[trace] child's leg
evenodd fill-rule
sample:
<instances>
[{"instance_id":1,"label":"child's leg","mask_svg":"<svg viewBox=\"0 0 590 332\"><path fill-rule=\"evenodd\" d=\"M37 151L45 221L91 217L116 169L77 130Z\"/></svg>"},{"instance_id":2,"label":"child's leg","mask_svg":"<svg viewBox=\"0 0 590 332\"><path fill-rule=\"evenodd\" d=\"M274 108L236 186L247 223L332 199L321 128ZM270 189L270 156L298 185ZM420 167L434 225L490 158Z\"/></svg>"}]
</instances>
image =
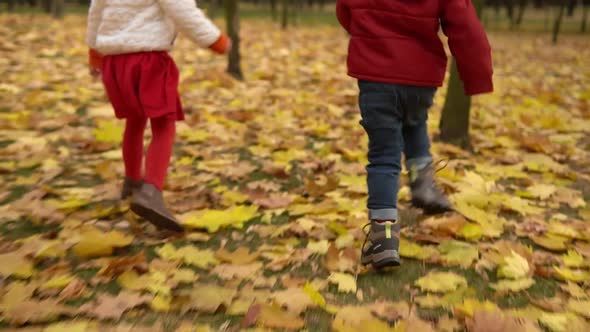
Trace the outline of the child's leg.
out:
<instances>
[{"instance_id":1,"label":"child's leg","mask_svg":"<svg viewBox=\"0 0 590 332\"><path fill-rule=\"evenodd\" d=\"M374 268L378 269L390 266L396 266L400 264L399 249L399 239L400 223L398 222L397 203L398 183L401 170L401 158L403 147L402 122L402 113L398 103L397 86L370 82L360 82L359 86L361 90L360 105L362 116L362 124L369 136L369 145L367 173L369 217L371 221L371 228L362 252L361 262L365 265L372 264Z\"/></svg>"},{"instance_id":2,"label":"child's leg","mask_svg":"<svg viewBox=\"0 0 590 332\"><path fill-rule=\"evenodd\" d=\"M172 153L175 136L175 118L172 116L165 116L163 117L155 118L151 119L152 140L146 157L146 172L145 181L152 184L161 191L162 191L166 177Z\"/></svg>"},{"instance_id":3,"label":"child's leg","mask_svg":"<svg viewBox=\"0 0 590 332\"><path fill-rule=\"evenodd\" d=\"M432 163L432 156L430 150L430 139L427 130L427 118L425 115L422 119L418 118L413 121L406 121L403 127L404 147L404 152L406 160L406 168L411 171L422 169Z\"/></svg>"},{"instance_id":4,"label":"child's leg","mask_svg":"<svg viewBox=\"0 0 590 332\"><path fill-rule=\"evenodd\" d=\"M151 125L153 136L146 158L146 171L145 182L133 197L131 205L131 210L157 227L177 232L182 232L183 228L178 222L173 214L168 208L164 200L162 192L163 187L171 157L175 135L175 116L165 116L151 119Z\"/></svg>"},{"instance_id":5,"label":"child's leg","mask_svg":"<svg viewBox=\"0 0 590 332\"><path fill-rule=\"evenodd\" d=\"M126 120L126 125L123 140L123 145L122 149L125 166L125 171L126 177L134 181L140 181L142 178L142 165L144 150L143 140L147 119L138 117L131 117Z\"/></svg>"},{"instance_id":6,"label":"child's leg","mask_svg":"<svg viewBox=\"0 0 590 332\"><path fill-rule=\"evenodd\" d=\"M427 130L428 109L432 106L435 92L435 88L419 87L406 87L407 93L404 103L405 109L405 113L403 130L404 142L404 151L406 159L406 166L410 174L410 185L412 193L412 203L415 207L422 208L426 214L433 214L445 212L452 210L452 206L444 194L436 185L434 178L434 172L432 164L432 156L430 152L430 141Z\"/></svg>"}]
</instances>

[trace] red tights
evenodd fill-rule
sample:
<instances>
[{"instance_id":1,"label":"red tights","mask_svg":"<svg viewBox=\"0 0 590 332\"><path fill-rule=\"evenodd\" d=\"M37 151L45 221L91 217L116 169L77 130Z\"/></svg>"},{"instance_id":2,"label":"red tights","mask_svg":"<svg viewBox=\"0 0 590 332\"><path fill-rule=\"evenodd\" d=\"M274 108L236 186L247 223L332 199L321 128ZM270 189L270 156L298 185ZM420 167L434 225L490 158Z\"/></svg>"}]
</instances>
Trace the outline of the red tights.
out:
<instances>
[{"instance_id":1,"label":"red tights","mask_svg":"<svg viewBox=\"0 0 590 332\"><path fill-rule=\"evenodd\" d=\"M162 190L163 188L172 153L175 135L175 118L165 116L151 119L152 140L146 156L144 181L155 185L158 189ZM126 119L126 124L123 141L123 157L125 165L125 173L127 177L137 181L142 180L142 165L144 150L143 142L145 129L147 122L147 118L130 118Z\"/></svg>"}]
</instances>

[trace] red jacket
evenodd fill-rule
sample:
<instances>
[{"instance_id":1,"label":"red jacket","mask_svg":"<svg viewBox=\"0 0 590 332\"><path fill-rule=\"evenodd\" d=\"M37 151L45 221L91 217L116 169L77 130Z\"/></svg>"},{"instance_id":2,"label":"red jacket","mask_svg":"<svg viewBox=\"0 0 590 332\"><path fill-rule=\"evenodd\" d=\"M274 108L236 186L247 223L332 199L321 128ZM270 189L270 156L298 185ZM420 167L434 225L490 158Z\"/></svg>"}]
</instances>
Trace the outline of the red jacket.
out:
<instances>
[{"instance_id":1,"label":"red jacket","mask_svg":"<svg viewBox=\"0 0 590 332\"><path fill-rule=\"evenodd\" d=\"M484 30L478 19L471 0L337 0L337 15L341 24L351 35L349 47L348 65L349 75L355 78L379 82L419 86L442 86L447 66L447 56L438 34L440 26L447 36L451 51L457 62L466 93L472 95L493 91L491 49Z\"/></svg>"}]
</instances>

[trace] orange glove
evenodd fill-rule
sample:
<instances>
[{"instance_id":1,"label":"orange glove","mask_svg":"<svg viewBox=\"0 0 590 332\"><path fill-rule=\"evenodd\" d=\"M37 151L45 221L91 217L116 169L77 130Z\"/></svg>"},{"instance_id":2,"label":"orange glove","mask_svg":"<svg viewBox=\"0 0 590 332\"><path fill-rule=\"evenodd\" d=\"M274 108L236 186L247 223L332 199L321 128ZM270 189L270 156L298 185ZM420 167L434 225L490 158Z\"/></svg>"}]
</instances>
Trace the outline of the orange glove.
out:
<instances>
[{"instance_id":1,"label":"orange glove","mask_svg":"<svg viewBox=\"0 0 590 332\"><path fill-rule=\"evenodd\" d=\"M231 40L227 35L223 34L222 34L215 43L214 43L208 48L210 49L216 53L221 54L228 54L231 49L232 44Z\"/></svg>"},{"instance_id":2,"label":"orange glove","mask_svg":"<svg viewBox=\"0 0 590 332\"><path fill-rule=\"evenodd\" d=\"M93 49L89 49L89 64L92 70L99 71L101 70L103 57L100 53Z\"/></svg>"}]
</instances>

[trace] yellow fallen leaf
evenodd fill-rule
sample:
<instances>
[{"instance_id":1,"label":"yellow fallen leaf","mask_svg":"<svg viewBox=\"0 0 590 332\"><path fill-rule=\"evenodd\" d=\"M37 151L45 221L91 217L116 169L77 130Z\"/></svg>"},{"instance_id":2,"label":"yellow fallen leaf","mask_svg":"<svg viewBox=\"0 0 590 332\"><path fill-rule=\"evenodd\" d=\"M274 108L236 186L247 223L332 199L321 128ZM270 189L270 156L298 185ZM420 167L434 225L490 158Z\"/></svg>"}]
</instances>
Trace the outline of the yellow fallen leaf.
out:
<instances>
[{"instance_id":1,"label":"yellow fallen leaf","mask_svg":"<svg viewBox=\"0 0 590 332\"><path fill-rule=\"evenodd\" d=\"M308 282L304 286L303 290L310 298L315 304L322 308L326 308L326 301L324 297Z\"/></svg>"},{"instance_id":2,"label":"yellow fallen leaf","mask_svg":"<svg viewBox=\"0 0 590 332\"><path fill-rule=\"evenodd\" d=\"M567 314L561 313L543 313L539 319L542 324L554 332L566 332L568 329L568 318Z\"/></svg>"},{"instance_id":3,"label":"yellow fallen leaf","mask_svg":"<svg viewBox=\"0 0 590 332\"><path fill-rule=\"evenodd\" d=\"M577 251L573 250L569 250L567 254L563 256L563 260L566 266L576 268L578 268L582 267L587 264L583 256L578 253Z\"/></svg>"},{"instance_id":4,"label":"yellow fallen leaf","mask_svg":"<svg viewBox=\"0 0 590 332\"><path fill-rule=\"evenodd\" d=\"M567 280L575 282L581 282L585 281L590 280L590 272L581 270L574 270L567 268L554 267L558 277L563 280Z\"/></svg>"},{"instance_id":5,"label":"yellow fallen leaf","mask_svg":"<svg viewBox=\"0 0 590 332\"><path fill-rule=\"evenodd\" d=\"M522 278L524 279L505 280L501 280L494 284L492 284L489 286L497 291L503 292L508 291L516 292L524 290L530 288L535 283L534 279L530 278Z\"/></svg>"},{"instance_id":6,"label":"yellow fallen leaf","mask_svg":"<svg viewBox=\"0 0 590 332\"><path fill-rule=\"evenodd\" d=\"M467 280L463 277L454 273L450 272L438 272L434 271L429 273L425 276L417 280L415 283L422 291L436 292L440 293L444 293L452 291L459 287L463 287L467 286Z\"/></svg>"},{"instance_id":7,"label":"yellow fallen leaf","mask_svg":"<svg viewBox=\"0 0 590 332\"><path fill-rule=\"evenodd\" d=\"M97 322L85 321L73 321L71 322L60 322L52 324L43 329L43 332L65 332L63 331L72 332L97 332L99 331Z\"/></svg>"},{"instance_id":8,"label":"yellow fallen leaf","mask_svg":"<svg viewBox=\"0 0 590 332\"><path fill-rule=\"evenodd\" d=\"M511 255L504 258L504 262L498 270L498 276L513 279L519 279L523 278L528 275L530 271L530 267L528 261L523 257L511 250Z\"/></svg>"},{"instance_id":9,"label":"yellow fallen leaf","mask_svg":"<svg viewBox=\"0 0 590 332\"><path fill-rule=\"evenodd\" d=\"M300 330L305 324L303 320L299 317L283 310L278 306L274 305L270 305L264 304L261 308L258 318L257 323L260 325L268 328L286 330Z\"/></svg>"},{"instance_id":10,"label":"yellow fallen leaf","mask_svg":"<svg viewBox=\"0 0 590 332\"><path fill-rule=\"evenodd\" d=\"M132 243L134 239L134 237L130 235L125 235L118 231L113 231L106 233L93 226L87 226L82 229L80 233L80 241L72 248L75 254L81 257L93 257L108 256L112 255L114 248L126 247Z\"/></svg>"},{"instance_id":11,"label":"yellow fallen leaf","mask_svg":"<svg viewBox=\"0 0 590 332\"><path fill-rule=\"evenodd\" d=\"M500 310L496 304L489 301L480 301L476 299L466 298L463 302L454 306L455 315L460 314L469 317L473 317L474 313L481 310L486 311L495 311Z\"/></svg>"},{"instance_id":12,"label":"yellow fallen leaf","mask_svg":"<svg viewBox=\"0 0 590 332\"><path fill-rule=\"evenodd\" d=\"M307 249L316 254L323 255L325 255L328 251L330 244L327 240L323 240L315 242L311 241L307 244Z\"/></svg>"},{"instance_id":13,"label":"yellow fallen leaf","mask_svg":"<svg viewBox=\"0 0 590 332\"><path fill-rule=\"evenodd\" d=\"M176 249L172 244L169 243L157 249L156 248L156 253L165 260L176 261L180 261L190 265L205 269L211 266L219 265L219 261L215 257L215 253L208 249L202 250L190 245Z\"/></svg>"},{"instance_id":14,"label":"yellow fallen leaf","mask_svg":"<svg viewBox=\"0 0 590 332\"><path fill-rule=\"evenodd\" d=\"M30 299L35 291L36 286L31 284L27 284L19 281L15 281L10 284L5 288L5 292L2 297L0 304L0 311L8 312L16 305Z\"/></svg>"},{"instance_id":15,"label":"yellow fallen leaf","mask_svg":"<svg viewBox=\"0 0 590 332\"><path fill-rule=\"evenodd\" d=\"M62 276L57 276L50 279L46 282L40 287L42 290L57 289L62 289L64 288L72 282L75 278L74 276L70 275L60 275Z\"/></svg>"},{"instance_id":16,"label":"yellow fallen leaf","mask_svg":"<svg viewBox=\"0 0 590 332\"><path fill-rule=\"evenodd\" d=\"M557 187L553 186L554 185L541 184L537 184L527 188L527 190L532 196L533 197L538 198L542 200L545 200L549 198L557 191Z\"/></svg>"},{"instance_id":17,"label":"yellow fallen leaf","mask_svg":"<svg viewBox=\"0 0 590 332\"><path fill-rule=\"evenodd\" d=\"M95 137L98 142L107 143L112 143L117 144L121 142L123 135L124 128L120 123L113 121L100 121L98 128L92 131Z\"/></svg>"},{"instance_id":18,"label":"yellow fallen leaf","mask_svg":"<svg viewBox=\"0 0 590 332\"><path fill-rule=\"evenodd\" d=\"M357 285L355 277L349 274L343 273L332 273L327 280L331 283L338 284L338 292L349 293L355 293L357 289Z\"/></svg>"},{"instance_id":19,"label":"yellow fallen leaf","mask_svg":"<svg viewBox=\"0 0 590 332\"><path fill-rule=\"evenodd\" d=\"M35 270L32 262L31 262L21 254L17 252L9 252L11 253L1 254L0 257L0 276L7 277L13 276L21 278L30 278L35 272Z\"/></svg>"},{"instance_id":20,"label":"yellow fallen leaf","mask_svg":"<svg viewBox=\"0 0 590 332\"><path fill-rule=\"evenodd\" d=\"M438 252L434 247L430 246L422 246L414 242L408 240L400 236L400 256L407 258L412 258L420 260L424 260L429 258L437 254Z\"/></svg>"},{"instance_id":21,"label":"yellow fallen leaf","mask_svg":"<svg viewBox=\"0 0 590 332\"><path fill-rule=\"evenodd\" d=\"M162 295L156 295L158 296L154 297L150 304L150 306L154 311L159 312L166 312L170 311L171 305L171 298L170 296Z\"/></svg>"},{"instance_id":22,"label":"yellow fallen leaf","mask_svg":"<svg viewBox=\"0 0 590 332\"><path fill-rule=\"evenodd\" d=\"M481 226L478 224L470 223L466 223L457 233L457 235L467 240L473 241L477 241L482 238L483 234L483 230Z\"/></svg>"},{"instance_id":23,"label":"yellow fallen leaf","mask_svg":"<svg viewBox=\"0 0 590 332\"><path fill-rule=\"evenodd\" d=\"M254 206L237 206L226 210L206 210L195 212L191 212L182 216L181 219L184 225L189 228L202 229L207 229L210 233L215 232L224 227L232 226L236 228L242 228L244 223L252 219L257 215L258 207Z\"/></svg>"}]
</instances>

